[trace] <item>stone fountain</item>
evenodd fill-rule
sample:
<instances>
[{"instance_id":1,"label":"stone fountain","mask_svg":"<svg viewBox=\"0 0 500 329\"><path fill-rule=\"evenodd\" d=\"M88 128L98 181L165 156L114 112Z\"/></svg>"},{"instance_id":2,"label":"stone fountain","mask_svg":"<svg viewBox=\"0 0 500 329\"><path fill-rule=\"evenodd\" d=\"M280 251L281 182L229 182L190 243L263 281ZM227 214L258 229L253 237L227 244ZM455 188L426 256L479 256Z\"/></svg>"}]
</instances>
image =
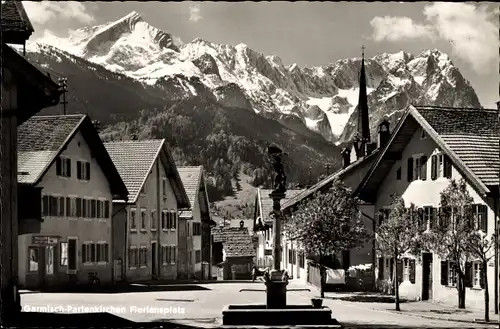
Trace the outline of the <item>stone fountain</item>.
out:
<instances>
[{"instance_id":1,"label":"stone fountain","mask_svg":"<svg viewBox=\"0 0 500 329\"><path fill-rule=\"evenodd\" d=\"M273 191L269 195L273 202L273 230L274 234L273 249L273 270L264 273L265 289L256 291L266 291L266 304L227 305L222 312L222 325L226 327L271 326L293 326L298 325L302 327L313 326L320 326L324 328L341 328L339 324L332 316L331 310L324 306L319 307L311 305L287 305L286 299L288 280L286 273L280 267L282 251L281 242L281 222L282 218L281 205L281 200L285 198L286 192L286 178L283 167L283 151L275 146L268 146L268 154L276 175L273 182ZM287 291L307 290L309 289L290 289Z\"/></svg>"}]
</instances>

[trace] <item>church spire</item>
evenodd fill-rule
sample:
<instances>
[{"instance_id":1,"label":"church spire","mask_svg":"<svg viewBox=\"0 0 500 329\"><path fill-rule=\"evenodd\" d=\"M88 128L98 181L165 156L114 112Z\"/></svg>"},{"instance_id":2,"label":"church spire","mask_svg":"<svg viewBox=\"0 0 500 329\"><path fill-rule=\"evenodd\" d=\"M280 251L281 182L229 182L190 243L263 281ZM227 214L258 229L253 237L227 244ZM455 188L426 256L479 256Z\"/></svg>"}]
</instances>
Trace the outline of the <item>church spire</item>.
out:
<instances>
[{"instance_id":1,"label":"church spire","mask_svg":"<svg viewBox=\"0 0 500 329\"><path fill-rule=\"evenodd\" d=\"M362 56L359 86L358 114L358 132L361 138L364 143L370 143L370 137L369 116L368 109L367 90L365 69L364 60L364 51L365 47L362 45Z\"/></svg>"}]
</instances>

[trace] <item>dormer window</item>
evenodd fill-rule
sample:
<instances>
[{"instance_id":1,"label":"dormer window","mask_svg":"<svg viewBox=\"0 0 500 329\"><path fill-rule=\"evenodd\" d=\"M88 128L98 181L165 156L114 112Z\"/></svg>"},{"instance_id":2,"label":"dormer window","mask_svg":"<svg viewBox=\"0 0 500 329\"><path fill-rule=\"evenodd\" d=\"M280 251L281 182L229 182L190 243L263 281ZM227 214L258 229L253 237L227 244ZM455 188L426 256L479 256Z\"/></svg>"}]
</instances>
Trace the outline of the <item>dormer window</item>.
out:
<instances>
[{"instance_id":1,"label":"dormer window","mask_svg":"<svg viewBox=\"0 0 500 329\"><path fill-rule=\"evenodd\" d=\"M71 159L64 157L59 156L56 160L56 175L62 177L71 177Z\"/></svg>"},{"instance_id":2,"label":"dormer window","mask_svg":"<svg viewBox=\"0 0 500 329\"><path fill-rule=\"evenodd\" d=\"M427 139L427 135L424 129L421 129L421 134L420 139Z\"/></svg>"},{"instance_id":3,"label":"dormer window","mask_svg":"<svg viewBox=\"0 0 500 329\"><path fill-rule=\"evenodd\" d=\"M90 180L90 162L84 161L77 161L77 178L80 180Z\"/></svg>"}]
</instances>

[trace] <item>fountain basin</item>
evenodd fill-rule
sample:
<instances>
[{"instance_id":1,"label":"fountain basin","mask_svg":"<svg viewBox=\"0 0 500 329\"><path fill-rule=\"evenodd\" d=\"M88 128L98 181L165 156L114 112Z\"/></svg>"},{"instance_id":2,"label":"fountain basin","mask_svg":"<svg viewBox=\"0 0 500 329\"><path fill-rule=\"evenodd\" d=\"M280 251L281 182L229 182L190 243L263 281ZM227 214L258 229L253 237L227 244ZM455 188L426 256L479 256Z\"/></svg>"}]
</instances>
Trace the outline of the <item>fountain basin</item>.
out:
<instances>
[{"instance_id":1,"label":"fountain basin","mask_svg":"<svg viewBox=\"0 0 500 329\"><path fill-rule=\"evenodd\" d=\"M331 309L327 307L315 308L311 305L287 305L282 308L268 308L263 304L242 304L238 305L229 305L225 307L222 313L222 325L225 326L286 326L293 325L308 326L319 325L340 327L338 322L331 317L332 313Z\"/></svg>"}]
</instances>

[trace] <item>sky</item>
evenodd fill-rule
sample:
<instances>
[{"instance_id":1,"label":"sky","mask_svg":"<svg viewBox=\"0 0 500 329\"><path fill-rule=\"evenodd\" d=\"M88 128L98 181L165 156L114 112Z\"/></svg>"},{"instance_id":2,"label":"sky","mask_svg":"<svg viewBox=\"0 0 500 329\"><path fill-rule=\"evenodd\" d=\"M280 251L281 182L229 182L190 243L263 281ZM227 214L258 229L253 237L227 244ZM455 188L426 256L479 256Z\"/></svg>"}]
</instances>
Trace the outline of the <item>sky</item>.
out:
<instances>
[{"instance_id":1,"label":"sky","mask_svg":"<svg viewBox=\"0 0 500 329\"><path fill-rule=\"evenodd\" d=\"M34 2L22 1L35 29L35 33L30 40L39 41L51 34L61 37L67 37L71 30L113 21L133 11L137 12L150 24L173 35L183 42L187 43L198 37L211 42L236 45L242 42L260 53L279 56L285 65L296 63L301 67L325 65L344 58L359 57L363 46L368 57L387 52L391 53L403 50L416 55L427 49L437 49L449 54L452 61L466 79L470 81L484 107L496 108L495 102L499 100L499 7L496 3L402 2L252 2L97 2L50 1Z\"/></svg>"}]
</instances>

